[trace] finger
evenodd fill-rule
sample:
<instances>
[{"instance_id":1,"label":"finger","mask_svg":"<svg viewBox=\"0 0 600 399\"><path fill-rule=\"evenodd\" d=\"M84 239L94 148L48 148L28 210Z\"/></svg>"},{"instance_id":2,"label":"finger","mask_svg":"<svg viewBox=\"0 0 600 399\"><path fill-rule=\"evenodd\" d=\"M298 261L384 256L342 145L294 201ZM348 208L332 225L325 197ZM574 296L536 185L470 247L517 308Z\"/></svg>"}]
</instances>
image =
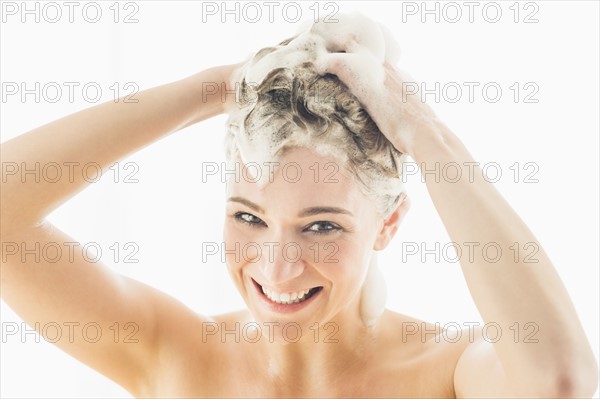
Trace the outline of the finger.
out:
<instances>
[{"instance_id":1,"label":"finger","mask_svg":"<svg viewBox=\"0 0 600 399\"><path fill-rule=\"evenodd\" d=\"M369 80L369 76L372 76L375 69L365 58L358 54L346 53L333 53L323 57L322 65L325 71L335 75L352 90L362 88L364 82Z\"/></svg>"},{"instance_id":2,"label":"finger","mask_svg":"<svg viewBox=\"0 0 600 399\"><path fill-rule=\"evenodd\" d=\"M383 86L385 72L382 65L378 63L375 59L367 54L343 53L329 53L318 58L315 63L318 74L323 74L328 73L336 75L342 82L348 86L355 95L362 94L366 94L371 91L380 91Z\"/></svg>"}]
</instances>

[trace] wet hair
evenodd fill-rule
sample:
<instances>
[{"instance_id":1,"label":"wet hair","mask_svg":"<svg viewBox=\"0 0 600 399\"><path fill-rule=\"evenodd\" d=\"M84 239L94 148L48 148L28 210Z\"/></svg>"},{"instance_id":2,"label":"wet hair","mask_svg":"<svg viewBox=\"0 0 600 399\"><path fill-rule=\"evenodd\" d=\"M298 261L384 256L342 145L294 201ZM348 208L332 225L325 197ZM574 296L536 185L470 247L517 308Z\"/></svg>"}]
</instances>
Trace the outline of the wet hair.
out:
<instances>
[{"instance_id":1,"label":"wet hair","mask_svg":"<svg viewBox=\"0 0 600 399\"><path fill-rule=\"evenodd\" d=\"M404 190L401 173L406 156L395 149L380 130L359 101L337 77L331 74L319 75L312 62L303 62L294 66L277 67L268 71L262 82L248 82L244 73L237 89L238 109L232 112L227 123L226 148L226 160L231 163L238 153L246 151L264 153L264 159L274 162L288 150L297 147L307 147L325 156L330 156L351 174L359 184L361 191L376 202L376 207L382 216L387 217L394 211ZM250 68L263 57L288 44L293 38L280 43L277 47L265 48L256 53L248 64Z\"/></svg>"}]
</instances>

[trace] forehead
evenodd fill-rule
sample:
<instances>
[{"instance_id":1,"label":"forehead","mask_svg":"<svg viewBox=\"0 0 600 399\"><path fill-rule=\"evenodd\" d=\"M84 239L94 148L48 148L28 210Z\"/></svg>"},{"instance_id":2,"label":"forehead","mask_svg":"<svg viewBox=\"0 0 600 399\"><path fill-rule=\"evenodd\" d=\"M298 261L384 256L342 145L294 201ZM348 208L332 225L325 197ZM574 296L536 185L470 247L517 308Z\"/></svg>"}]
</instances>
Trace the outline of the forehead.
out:
<instances>
[{"instance_id":1,"label":"forehead","mask_svg":"<svg viewBox=\"0 0 600 399\"><path fill-rule=\"evenodd\" d=\"M277 160L275 165L243 164L240 158L236 159L236 166L242 170L238 179L230 177L227 183L227 197L239 196L249 200L259 205L268 211L277 209L284 210L298 209L313 206L330 206L343 207L354 213L373 206L372 202L362 193L353 175L343 167L340 161L333 157L324 156L308 148L291 148ZM264 184L258 182L257 173L261 174Z\"/></svg>"}]
</instances>

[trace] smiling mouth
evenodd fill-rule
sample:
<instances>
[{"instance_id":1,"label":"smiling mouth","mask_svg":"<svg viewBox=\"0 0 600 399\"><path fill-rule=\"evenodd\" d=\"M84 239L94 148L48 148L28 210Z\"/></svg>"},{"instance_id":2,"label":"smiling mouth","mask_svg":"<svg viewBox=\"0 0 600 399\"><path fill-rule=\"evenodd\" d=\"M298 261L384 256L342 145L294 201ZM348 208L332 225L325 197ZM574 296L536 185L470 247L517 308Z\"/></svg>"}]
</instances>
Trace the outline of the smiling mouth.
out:
<instances>
[{"instance_id":1,"label":"smiling mouth","mask_svg":"<svg viewBox=\"0 0 600 399\"><path fill-rule=\"evenodd\" d=\"M252 280L262 294L266 298L273 303L287 305L291 305L299 303L306 301L320 291L324 287L316 287L293 292L278 293L273 291L268 288L262 286L253 279Z\"/></svg>"}]
</instances>

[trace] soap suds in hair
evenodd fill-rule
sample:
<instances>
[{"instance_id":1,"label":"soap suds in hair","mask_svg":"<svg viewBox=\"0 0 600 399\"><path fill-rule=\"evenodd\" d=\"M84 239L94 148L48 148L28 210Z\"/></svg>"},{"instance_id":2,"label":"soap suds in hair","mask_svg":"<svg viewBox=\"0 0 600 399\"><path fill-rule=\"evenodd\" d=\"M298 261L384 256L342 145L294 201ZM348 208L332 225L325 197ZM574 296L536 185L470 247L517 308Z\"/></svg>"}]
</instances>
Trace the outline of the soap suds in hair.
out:
<instances>
[{"instance_id":1,"label":"soap suds in hair","mask_svg":"<svg viewBox=\"0 0 600 399\"><path fill-rule=\"evenodd\" d=\"M385 60L394 65L399 57L399 47L387 28L357 12L336 15L338 22L326 22L320 21L313 23L307 28L306 23L302 26L296 36L283 42L274 48L262 49L270 54L260 57L260 52L246 65L244 73L247 82L257 84L263 81L266 75L275 68L291 68L306 62L311 62L318 66L328 54L342 51L347 48L359 58L364 58L364 64L360 74L369 79L373 86L379 86L383 84L383 64Z\"/></svg>"},{"instance_id":2,"label":"soap suds in hair","mask_svg":"<svg viewBox=\"0 0 600 399\"><path fill-rule=\"evenodd\" d=\"M404 155L395 150L379 130L358 101L337 77L319 73L319 68L332 53L346 49L351 51L355 64L360 63L360 79L363 85L383 90L384 69L383 62L395 63L399 54L398 45L386 28L359 13L337 15L338 22L329 23L321 21L303 26L295 36L275 46L260 50L240 71L242 81L239 91L240 107L231 113L228 123L230 134L227 145L234 146L244 164L254 162L261 166L268 162L275 162L285 147L300 146L309 147L321 154L333 156L343 163L350 164L350 170L359 169L366 173L354 173L369 193L384 197L387 204L380 207L383 213L390 211L400 192L404 190L400 174ZM269 176L264 172L256 183L265 185ZM343 123L336 123L341 114Z\"/></svg>"}]
</instances>

